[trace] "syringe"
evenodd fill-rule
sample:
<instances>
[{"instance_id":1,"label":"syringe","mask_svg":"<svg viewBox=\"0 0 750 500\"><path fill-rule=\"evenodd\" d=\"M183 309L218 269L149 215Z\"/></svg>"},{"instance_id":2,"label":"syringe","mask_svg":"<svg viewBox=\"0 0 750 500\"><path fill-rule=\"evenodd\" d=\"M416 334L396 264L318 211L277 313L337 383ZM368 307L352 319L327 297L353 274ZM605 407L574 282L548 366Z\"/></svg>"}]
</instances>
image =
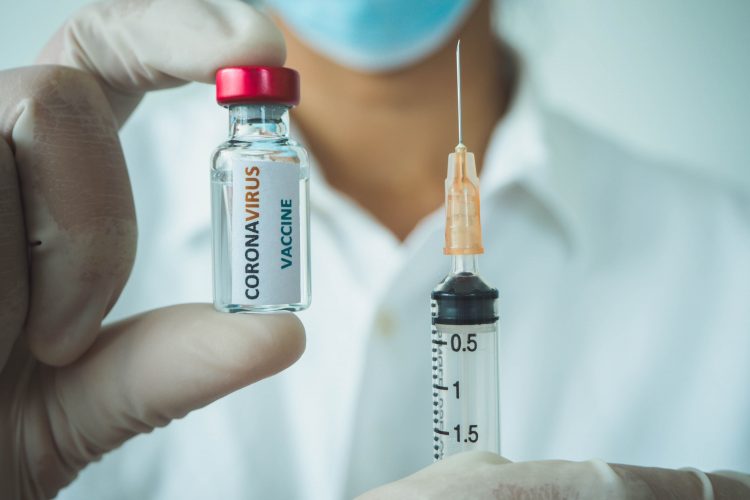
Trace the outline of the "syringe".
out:
<instances>
[{"instance_id":1,"label":"syringe","mask_svg":"<svg viewBox=\"0 0 750 500\"><path fill-rule=\"evenodd\" d=\"M439 460L448 455L466 450L481 450L499 453L500 446L498 352L498 338L496 305L498 291L485 283L478 275L477 255L483 253L480 217L479 182L476 173L474 155L463 145L462 128L460 40L456 50L459 143L449 156L447 177L445 182L446 210L445 243L444 253L451 256L452 263L449 275L432 291L432 355L434 459Z\"/></svg>"}]
</instances>

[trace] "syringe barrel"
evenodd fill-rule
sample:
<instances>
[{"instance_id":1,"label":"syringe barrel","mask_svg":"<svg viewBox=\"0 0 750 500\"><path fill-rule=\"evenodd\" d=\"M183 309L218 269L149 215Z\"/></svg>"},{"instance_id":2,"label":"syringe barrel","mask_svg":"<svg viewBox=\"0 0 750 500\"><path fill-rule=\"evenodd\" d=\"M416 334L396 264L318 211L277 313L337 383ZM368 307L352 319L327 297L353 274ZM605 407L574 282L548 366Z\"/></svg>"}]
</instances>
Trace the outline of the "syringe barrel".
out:
<instances>
[{"instance_id":1,"label":"syringe barrel","mask_svg":"<svg viewBox=\"0 0 750 500\"><path fill-rule=\"evenodd\" d=\"M497 290L488 286L476 275L469 273L460 273L449 277L432 292L432 329L433 459L439 460L449 455L463 451L480 450L500 453L498 322L496 311Z\"/></svg>"}]
</instances>

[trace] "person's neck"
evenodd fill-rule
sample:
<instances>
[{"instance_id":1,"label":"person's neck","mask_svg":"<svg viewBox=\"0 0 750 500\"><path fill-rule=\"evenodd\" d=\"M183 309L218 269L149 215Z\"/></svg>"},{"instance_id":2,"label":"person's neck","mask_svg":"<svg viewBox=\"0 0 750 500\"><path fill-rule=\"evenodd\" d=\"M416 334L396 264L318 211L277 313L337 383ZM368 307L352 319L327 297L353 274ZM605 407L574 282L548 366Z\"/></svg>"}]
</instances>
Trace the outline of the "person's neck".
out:
<instances>
[{"instance_id":1,"label":"person's neck","mask_svg":"<svg viewBox=\"0 0 750 500\"><path fill-rule=\"evenodd\" d=\"M301 72L303 102L293 113L294 124L299 127L329 184L357 201L401 240L405 239L419 221L442 205L447 156L457 142L457 127L455 77L455 38L438 52L418 64L396 72L377 74L360 73L336 64L309 49L282 25L288 48L287 65ZM513 81L513 57L510 50L497 41L491 27L489 1L481 3L460 31L462 59L464 143L474 152L480 169L485 150L495 125L505 110Z\"/></svg>"}]
</instances>

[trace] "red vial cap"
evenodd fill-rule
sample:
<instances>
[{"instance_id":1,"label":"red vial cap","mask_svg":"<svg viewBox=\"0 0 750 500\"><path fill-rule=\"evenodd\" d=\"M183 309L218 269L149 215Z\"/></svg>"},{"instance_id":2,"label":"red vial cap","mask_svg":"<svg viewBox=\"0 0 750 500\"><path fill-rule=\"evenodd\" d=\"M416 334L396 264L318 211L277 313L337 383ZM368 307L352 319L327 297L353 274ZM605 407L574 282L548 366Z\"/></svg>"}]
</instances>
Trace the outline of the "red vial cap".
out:
<instances>
[{"instance_id":1,"label":"red vial cap","mask_svg":"<svg viewBox=\"0 0 750 500\"><path fill-rule=\"evenodd\" d=\"M216 99L219 104L224 105L239 103L276 103L292 105L297 105L300 99L299 84L299 74L295 70L284 67L256 66L237 66L218 69L216 75Z\"/></svg>"}]
</instances>

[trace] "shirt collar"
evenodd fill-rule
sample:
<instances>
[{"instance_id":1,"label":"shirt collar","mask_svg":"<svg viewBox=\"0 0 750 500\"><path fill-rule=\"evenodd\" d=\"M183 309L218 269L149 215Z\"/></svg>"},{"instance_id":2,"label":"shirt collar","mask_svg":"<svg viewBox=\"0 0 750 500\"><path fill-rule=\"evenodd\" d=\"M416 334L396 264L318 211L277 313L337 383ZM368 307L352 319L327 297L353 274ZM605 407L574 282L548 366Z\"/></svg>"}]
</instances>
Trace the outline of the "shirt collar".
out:
<instances>
[{"instance_id":1,"label":"shirt collar","mask_svg":"<svg viewBox=\"0 0 750 500\"><path fill-rule=\"evenodd\" d=\"M556 220L569 246L574 250L579 249L583 239L583 225L580 219L574 180L555 163L554 148L550 146L548 123L540 106L536 91L522 71L509 109L496 126L491 136L485 156L480 182L483 200L488 200L514 185L522 186L543 205Z\"/></svg>"},{"instance_id":2,"label":"shirt collar","mask_svg":"<svg viewBox=\"0 0 750 500\"><path fill-rule=\"evenodd\" d=\"M544 116L536 91L522 69L509 109L497 124L491 136L485 156L480 181L483 200L489 200L514 185L522 186L547 208L558 224L572 250L579 250L583 243L584 233L578 203L580 199L576 192L576 182L570 176L571 172L563 172L562 166L554 163L554 151L549 142L548 132L545 127L548 123ZM311 185L310 201L314 208L331 215L351 209L352 201L344 194L337 191L329 185L312 155L310 155ZM302 144L306 143L298 130L293 136ZM435 213L428 215L426 219L434 218Z\"/></svg>"}]
</instances>

